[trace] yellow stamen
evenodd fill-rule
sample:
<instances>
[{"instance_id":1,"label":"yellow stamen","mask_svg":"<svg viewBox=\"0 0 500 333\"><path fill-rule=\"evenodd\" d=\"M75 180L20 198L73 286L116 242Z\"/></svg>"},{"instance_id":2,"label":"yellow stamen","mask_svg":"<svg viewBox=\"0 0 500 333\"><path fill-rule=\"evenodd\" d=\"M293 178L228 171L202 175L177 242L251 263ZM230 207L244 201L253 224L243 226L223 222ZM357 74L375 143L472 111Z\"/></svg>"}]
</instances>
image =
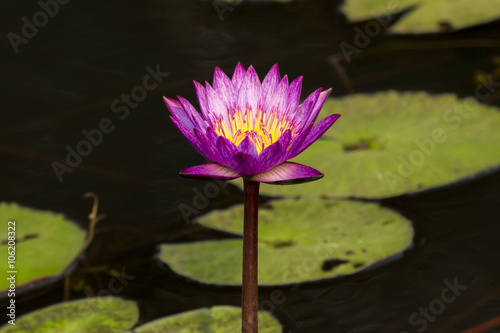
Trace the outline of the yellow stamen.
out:
<instances>
[{"instance_id":1,"label":"yellow stamen","mask_svg":"<svg viewBox=\"0 0 500 333\"><path fill-rule=\"evenodd\" d=\"M267 147L276 142L283 133L289 129L293 130L292 126L286 117L280 115L274 112L267 114L261 109L258 110L254 119L252 110L245 110L244 115L242 110L236 109L229 113L229 119L231 130L229 130L222 118L216 119L214 129L217 135L225 137L234 143L238 146L248 136L255 146L258 154L259 154Z\"/></svg>"}]
</instances>

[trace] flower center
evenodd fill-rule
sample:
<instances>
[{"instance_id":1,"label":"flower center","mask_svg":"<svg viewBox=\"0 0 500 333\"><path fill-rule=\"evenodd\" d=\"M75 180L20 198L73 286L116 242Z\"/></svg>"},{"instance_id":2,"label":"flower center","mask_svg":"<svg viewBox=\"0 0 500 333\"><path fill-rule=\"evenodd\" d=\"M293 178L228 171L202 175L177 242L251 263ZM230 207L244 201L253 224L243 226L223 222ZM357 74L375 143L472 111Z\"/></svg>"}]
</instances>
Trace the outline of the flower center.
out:
<instances>
[{"instance_id":1,"label":"flower center","mask_svg":"<svg viewBox=\"0 0 500 333\"><path fill-rule=\"evenodd\" d=\"M245 113L237 109L229 113L229 124L227 124L222 117L216 119L214 129L219 136L224 136L238 146L248 136L255 146L259 155L266 147L276 142L285 131L294 128L285 115L280 115L276 112L272 112L266 113L259 109L255 118L253 118L253 113L247 109Z\"/></svg>"}]
</instances>

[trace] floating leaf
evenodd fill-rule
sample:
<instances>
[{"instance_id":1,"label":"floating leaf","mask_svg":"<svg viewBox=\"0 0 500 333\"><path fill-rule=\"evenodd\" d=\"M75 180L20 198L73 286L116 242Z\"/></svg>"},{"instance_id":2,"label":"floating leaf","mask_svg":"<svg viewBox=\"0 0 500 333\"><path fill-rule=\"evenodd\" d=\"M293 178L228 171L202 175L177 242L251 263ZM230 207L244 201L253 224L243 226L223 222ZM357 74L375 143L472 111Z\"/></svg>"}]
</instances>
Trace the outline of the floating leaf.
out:
<instances>
[{"instance_id":1,"label":"floating leaf","mask_svg":"<svg viewBox=\"0 0 500 333\"><path fill-rule=\"evenodd\" d=\"M215 333L238 332L241 330L241 308L229 306L216 306L211 308L206 308L190 311L176 315L163 318L150 322L133 330L134 333L199 333L210 332ZM262 333L275 333L282 332L281 326L270 314L263 312L259 312L259 327L258 331Z\"/></svg>"},{"instance_id":2,"label":"floating leaf","mask_svg":"<svg viewBox=\"0 0 500 333\"><path fill-rule=\"evenodd\" d=\"M470 98L461 100L450 94L437 96L432 96L425 93L407 93L385 92L371 95L363 94L337 99L329 99L323 108L321 118L337 112L342 115L335 125L319 140L292 161L314 167L324 173L325 177L319 181L298 185L280 186L262 185L261 194L287 196L298 196L305 194L336 196L387 197L420 190L450 183L500 165L500 154L498 148L500 144L500 114L498 109L480 104L474 99Z\"/></svg>"},{"instance_id":3,"label":"floating leaf","mask_svg":"<svg viewBox=\"0 0 500 333\"><path fill-rule=\"evenodd\" d=\"M413 229L411 223L396 213L373 204L345 201L324 200L308 197L297 200L292 199L272 201L272 209L261 209L259 213L259 285L280 285L329 278L345 274L352 274L374 263L395 255L406 249L411 244L413 237ZM162 244L159 258L170 266L174 271L191 279L211 284L240 285L242 272L242 239L232 240L208 241L180 244ZM213 212L205 216L199 221L202 225L240 235L243 231L243 206L237 206L226 210Z\"/></svg>"},{"instance_id":4,"label":"floating leaf","mask_svg":"<svg viewBox=\"0 0 500 333\"><path fill-rule=\"evenodd\" d=\"M72 262L84 243L86 233L73 223L65 219L62 214L55 214L51 212L30 209L13 204L0 203L0 212L4 225L5 232L0 236L0 251L2 255L2 261L7 265L9 252L14 249L9 248L9 237L14 234L7 234L8 230L14 233L14 229L7 230L7 221L15 221L15 259L15 263L8 269L3 271L15 271L17 288L39 279L47 279L61 274L68 265ZM9 281L5 279L0 279L0 290L9 289Z\"/></svg>"},{"instance_id":5,"label":"floating leaf","mask_svg":"<svg viewBox=\"0 0 500 333\"><path fill-rule=\"evenodd\" d=\"M134 301L129 301L116 297L101 297L97 298L92 298L82 299L50 306L33 312L21 317L15 321L15 326L7 324L0 329L0 333L8 333L12 332L19 333L69 332L102 333L122 333L128 330L134 326L138 320L139 316L139 311L137 306Z\"/></svg>"},{"instance_id":6,"label":"floating leaf","mask_svg":"<svg viewBox=\"0 0 500 333\"><path fill-rule=\"evenodd\" d=\"M391 29L396 32L414 32L418 33L450 29L456 29L465 27L496 19L500 16L500 6L493 6L491 0L479 0L472 2L468 0L399 0L395 1L381 0L368 1L362 0L346 0L343 6L343 11L351 21L358 21L377 17L386 14L395 13L413 5L417 5L417 8L394 25Z\"/></svg>"}]
</instances>

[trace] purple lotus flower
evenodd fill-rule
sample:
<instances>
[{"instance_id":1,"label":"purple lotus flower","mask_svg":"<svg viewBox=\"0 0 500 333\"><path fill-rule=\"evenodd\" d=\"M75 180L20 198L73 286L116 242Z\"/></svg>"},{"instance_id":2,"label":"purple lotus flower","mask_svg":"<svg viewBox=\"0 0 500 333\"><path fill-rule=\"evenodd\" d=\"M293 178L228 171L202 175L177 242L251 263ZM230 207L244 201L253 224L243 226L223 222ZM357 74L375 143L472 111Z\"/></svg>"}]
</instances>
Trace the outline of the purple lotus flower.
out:
<instances>
[{"instance_id":1,"label":"purple lotus flower","mask_svg":"<svg viewBox=\"0 0 500 333\"><path fill-rule=\"evenodd\" d=\"M273 66L261 83L257 74L252 65L246 70L239 62L230 80L220 68L215 69L213 87L206 82L205 87L195 81L194 83L202 113L201 114L185 99L178 96L178 101L165 97L165 102L171 113L171 120L201 155L214 162L184 169L180 173L184 177L209 180L228 180L243 177L251 181L279 184L294 184L319 179L324 175L311 167L287 161L298 155L318 139L339 118L338 114L328 116L314 125L315 120L331 89L322 92L320 88L308 96L303 103L299 105L302 77L298 78L289 84L286 75L281 79L277 64Z\"/></svg>"}]
</instances>

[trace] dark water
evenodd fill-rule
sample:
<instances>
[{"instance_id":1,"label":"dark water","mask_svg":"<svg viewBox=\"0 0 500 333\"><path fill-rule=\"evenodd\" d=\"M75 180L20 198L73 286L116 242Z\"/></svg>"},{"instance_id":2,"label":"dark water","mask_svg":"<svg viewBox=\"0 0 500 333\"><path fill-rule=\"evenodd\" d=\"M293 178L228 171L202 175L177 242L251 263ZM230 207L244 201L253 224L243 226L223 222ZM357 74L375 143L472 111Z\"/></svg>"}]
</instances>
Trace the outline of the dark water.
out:
<instances>
[{"instance_id":1,"label":"dark water","mask_svg":"<svg viewBox=\"0 0 500 333\"><path fill-rule=\"evenodd\" d=\"M437 93L451 92L463 96L474 95L473 70L492 71L491 58L500 52L500 24L496 22L446 34L391 36L380 33L348 64L345 60L340 62L350 80L348 85L328 59L339 54L341 41L352 43L355 26L364 26L363 22L351 23L338 11L338 1L299 1L293 5L241 4L224 13L222 22L212 3L192 0L160 1L112 1L69 1L15 53L7 35L10 31L21 35L24 15L30 20L41 7L34 1L2 2L1 85L2 101L0 130L0 199L42 209L62 212L86 229L91 202L80 199L85 192L92 191L100 195L100 211L107 216L98 226L98 235L75 274L84 277L93 292L104 289L112 277L103 270L94 273L86 272L85 267L107 266L134 277L119 295L136 300L141 306L141 322L199 307L219 304L240 305L240 291L236 288L205 286L184 280L153 259L157 243L230 237L186 222L179 213L178 204L192 202L195 188L203 189L204 183L182 179L176 176L181 168L204 162L172 125L160 96L180 96L195 101L191 80L210 81L215 65L229 72L239 60L245 65L253 64L259 73L264 73L277 61L282 72L292 77L305 75L303 95L320 86L334 88L333 96L342 96L350 91L369 92L391 89ZM382 204L398 211L413 221L417 232L414 247L398 260L353 276L311 284L278 288L285 295L283 304L264 303L276 288L261 287L260 299L264 308L272 311L288 332L456 332L500 316L500 270L497 265L500 246L500 174L498 170L446 188L383 200ZM75 149L85 137L81 131L96 129L104 118L110 119L110 130L73 171L62 174L60 182L53 169L52 162L66 163L67 146ZM63 289L61 280L54 285L19 297L18 315L62 300ZM157 71L158 86L148 91L144 100L128 107L120 98L142 84L149 71ZM228 185L201 213L241 202L243 196L238 189ZM72 298L85 297L84 291L73 291ZM425 316L420 310L430 306L436 309ZM455 283L455 294L444 291ZM500 332L498 327L487 332Z\"/></svg>"}]
</instances>

